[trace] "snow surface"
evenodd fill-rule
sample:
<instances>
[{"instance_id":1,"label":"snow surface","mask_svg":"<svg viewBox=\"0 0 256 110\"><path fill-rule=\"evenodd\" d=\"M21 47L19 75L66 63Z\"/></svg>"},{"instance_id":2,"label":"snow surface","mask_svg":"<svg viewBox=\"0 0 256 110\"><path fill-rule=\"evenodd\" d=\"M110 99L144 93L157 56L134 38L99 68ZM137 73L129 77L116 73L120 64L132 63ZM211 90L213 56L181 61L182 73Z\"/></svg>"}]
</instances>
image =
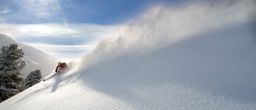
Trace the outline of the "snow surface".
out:
<instances>
[{"instance_id":1,"label":"snow surface","mask_svg":"<svg viewBox=\"0 0 256 110\"><path fill-rule=\"evenodd\" d=\"M0 34L0 47L8 45L14 43L18 44L20 48L22 48L25 54L24 57L25 63L26 61L26 66L22 71L21 73L25 76L29 74L30 72L35 70L37 69L41 70L42 75L45 76L51 73L54 69L55 68L58 61L57 58L56 58L45 53L37 49L27 45L21 43L17 43L15 40L8 36Z\"/></svg>"},{"instance_id":2,"label":"snow surface","mask_svg":"<svg viewBox=\"0 0 256 110\"><path fill-rule=\"evenodd\" d=\"M72 62L72 70L67 73L58 75L44 82L42 82L3 102L0 105L1 110L70 110L167 110L256 110L256 85L255 81L256 71L256 59L255 22L250 20L250 14L256 3L252 0L243 0L231 4L217 5L199 4L201 5L186 5L181 8L170 8L163 6L158 6L150 10L140 19L133 22L126 26L118 32L113 33L114 37L110 37L100 43L94 51L78 60ZM196 15L197 19L187 19L195 17Z\"/></svg>"}]
</instances>

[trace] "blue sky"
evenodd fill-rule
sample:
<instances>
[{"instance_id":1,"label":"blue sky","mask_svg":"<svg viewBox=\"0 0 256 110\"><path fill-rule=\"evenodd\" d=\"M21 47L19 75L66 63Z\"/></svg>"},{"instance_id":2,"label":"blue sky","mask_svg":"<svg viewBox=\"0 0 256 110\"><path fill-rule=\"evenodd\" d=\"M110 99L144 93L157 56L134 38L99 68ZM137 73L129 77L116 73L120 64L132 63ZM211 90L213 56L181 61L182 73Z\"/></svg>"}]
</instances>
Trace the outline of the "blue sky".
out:
<instances>
[{"instance_id":1,"label":"blue sky","mask_svg":"<svg viewBox=\"0 0 256 110\"><path fill-rule=\"evenodd\" d=\"M1 15L7 22L16 23L34 23L32 24L39 23L50 23L54 22L60 23L64 22L73 23L83 23L104 24L108 24L119 23L128 20L137 15L141 13L147 8L153 5L160 3L165 3L173 4L178 3L179 0L0 0L0 11L7 11Z\"/></svg>"}]
</instances>

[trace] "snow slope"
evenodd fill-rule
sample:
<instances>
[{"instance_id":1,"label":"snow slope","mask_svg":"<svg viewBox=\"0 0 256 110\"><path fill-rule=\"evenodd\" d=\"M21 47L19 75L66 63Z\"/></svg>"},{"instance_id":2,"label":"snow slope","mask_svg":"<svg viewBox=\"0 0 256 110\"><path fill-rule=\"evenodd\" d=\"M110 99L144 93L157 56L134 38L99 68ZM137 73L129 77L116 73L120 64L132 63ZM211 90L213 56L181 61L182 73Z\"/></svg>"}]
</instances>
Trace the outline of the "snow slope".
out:
<instances>
[{"instance_id":1,"label":"snow slope","mask_svg":"<svg viewBox=\"0 0 256 110\"><path fill-rule=\"evenodd\" d=\"M7 100L0 104L0 110L30 110L34 109L41 110L131 110L164 110L168 109L175 110L256 110L256 84L254 79L256 75L256 60L255 22L250 20L251 9L255 6L254 1L244 0L233 4L212 6L207 4L183 6L177 9L168 8L160 6L154 8L147 13L140 19L114 33L113 37L101 42L93 52L81 58L81 61L74 61L72 71L57 76L45 82L42 82L15 96ZM186 19L196 16L198 19Z\"/></svg>"},{"instance_id":2,"label":"snow slope","mask_svg":"<svg viewBox=\"0 0 256 110\"><path fill-rule=\"evenodd\" d=\"M57 63L57 58L56 58L45 53L39 50L27 45L20 43L18 43L15 40L8 36L0 34L0 47L8 45L12 43L16 43L22 48L25 54L24 57L24 59L26 63L26 67L22 70L22 74L26 75L25 76L31 72L32 71L37 70L35 69L40 69L44 77L45 76L49 74L54 70Z\"/></svg>"},{"instance_id":3,"label":"snow slope","mask_svg":"<svg viewBox=\"0 0 256 110\"><path fill-rule=\"evenodd\" d=\"M8 45L12 43L15 43L15 40L10 37L6 36L7 35L0 34L0 40L1 38L0 42L0 46L2 46L0 47Z\"/></svg>"}]
</instances>

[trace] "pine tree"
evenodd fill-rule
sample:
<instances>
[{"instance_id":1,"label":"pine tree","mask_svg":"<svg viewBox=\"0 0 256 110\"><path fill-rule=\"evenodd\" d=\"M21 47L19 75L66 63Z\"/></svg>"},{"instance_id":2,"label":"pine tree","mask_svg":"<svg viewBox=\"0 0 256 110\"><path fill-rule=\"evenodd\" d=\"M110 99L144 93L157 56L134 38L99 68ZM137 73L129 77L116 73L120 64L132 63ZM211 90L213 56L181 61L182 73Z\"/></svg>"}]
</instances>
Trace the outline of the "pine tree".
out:
<instances>
[{"instance_id":1,"label":"pine tree","mask_svg":"<svg viewBox=\"0 0 256 110\"><path fill-rule=\"evenodd\" d=\"M19 49L17 44L9 44L11 45L2 47L0 55L0 101L3 101L20 92L21 84L23 80L23 79L20 72L25 66L26 65L23 59L22 58L24 54L25 53L21 50L23 49Z\"/></svg>"},{"instance_id":2,"label":"pine tree","mask_svg":"<svg viewBox=\"0 0 256 110\"><path fill-rule=\"evenodd\" d=\"M36 71L32 71L26 78L23 83L23 87L21 88L24 90L40 82L42 77L41 72L40 70L34 70Z\"/></svg>"}]
</instances>

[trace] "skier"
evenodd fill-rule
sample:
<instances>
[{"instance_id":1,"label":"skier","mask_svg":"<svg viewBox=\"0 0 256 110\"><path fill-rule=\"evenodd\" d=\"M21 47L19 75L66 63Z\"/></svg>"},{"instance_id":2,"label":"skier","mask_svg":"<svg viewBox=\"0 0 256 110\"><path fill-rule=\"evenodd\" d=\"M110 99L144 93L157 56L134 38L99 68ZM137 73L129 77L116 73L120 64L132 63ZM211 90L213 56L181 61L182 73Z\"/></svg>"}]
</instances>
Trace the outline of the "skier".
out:
<instances>
[{"instance_id":1,"label":"skier","mask_svg":"<svg viewBox=\"0 0 256 110\"><path fill-rule=\"evenodd\" d=\"M66 63L64 62L58 62L58 64L55 70L56 73L59 73L64 72L68 70L68 67Z\"/></svg>"},{"instance_id":2,"label":"skier","mask_svg":"<svg viewBox=\"0 0 256 110\"><path fill-rule=\"evenodd\" d=\"M56 68L55 69L55 73L44 79L42 80L45 81L51 78L60 73L63 73L68 71L69 69L68 65L64 62L58 62L58 64Z\"/></svg>"}]
</instances>

